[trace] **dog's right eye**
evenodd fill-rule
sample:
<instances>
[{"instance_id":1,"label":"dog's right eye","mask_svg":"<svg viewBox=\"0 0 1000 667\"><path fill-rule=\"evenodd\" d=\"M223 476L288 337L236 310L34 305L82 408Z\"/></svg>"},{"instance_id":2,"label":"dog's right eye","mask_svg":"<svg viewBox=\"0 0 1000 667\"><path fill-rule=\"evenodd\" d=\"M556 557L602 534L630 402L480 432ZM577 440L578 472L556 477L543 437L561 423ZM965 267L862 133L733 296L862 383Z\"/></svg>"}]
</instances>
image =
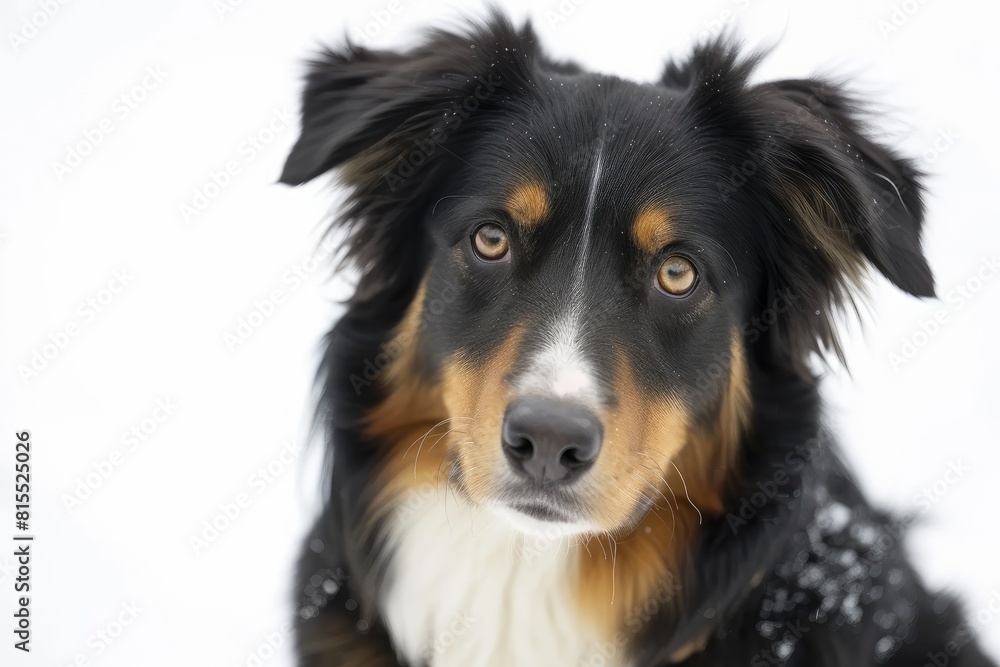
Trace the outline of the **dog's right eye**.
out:
<instances>
[{"instance_id":1,"label":"dog's right eye","mask_svg":"<svg viewBox=\"0 0 1000 667\"><path fill-rule=\"evenodd\" d=\"M472 237L473 247L477 256L485 261L498 261L504 259L509 253L509 242L506 231L499 225L492 223L486 223L477 228Z\"/></svg>"},{"instance_id":2,"label":"dog's right eye","mask_svg":"<svg viewBox=\"0 0 1000 667\"><path fill-rule=\"evenodd\" d=\"M692 262L683 256L675 255L667 258L662 264L657 274L657 279L660 289L665 293L675 297L683 297L688 295L693 289L697 281L697 272Z\"/></svg>"}]
</instances>

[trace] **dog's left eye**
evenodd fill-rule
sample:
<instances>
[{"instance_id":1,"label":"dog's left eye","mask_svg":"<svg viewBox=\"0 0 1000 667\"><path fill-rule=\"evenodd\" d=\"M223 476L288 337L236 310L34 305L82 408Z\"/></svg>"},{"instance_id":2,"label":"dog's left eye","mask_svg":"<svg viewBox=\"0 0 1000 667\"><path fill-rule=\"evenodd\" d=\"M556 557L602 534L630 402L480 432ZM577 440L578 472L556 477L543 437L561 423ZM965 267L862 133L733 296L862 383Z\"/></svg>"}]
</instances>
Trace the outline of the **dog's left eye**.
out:
<instances>
[{"instance_id":1,"label":"dog's left eye","mask_svg":"<svg viewBox=\"0 0 1000 667\"><path fill-rule=\"evenodd\" d=\"M493 223L486 223L477 228L472 237L473 246L477 256L486 261L498 261L509 255L509 242L507 234L501 226Z\"/></svg>"},{"instance_id":2,"label":"dog's left eye","mask_svg":"<svg viewBox=\"0 0 1000 667\"><path fill-rule=\"evenodd\" d=\"M660 289L670 295L677 297L687 296L693 289L697 280L697 272L692 262L683 256L671 256L666 259L659 268L657 279Z\"/></svg>"}]
</instances>

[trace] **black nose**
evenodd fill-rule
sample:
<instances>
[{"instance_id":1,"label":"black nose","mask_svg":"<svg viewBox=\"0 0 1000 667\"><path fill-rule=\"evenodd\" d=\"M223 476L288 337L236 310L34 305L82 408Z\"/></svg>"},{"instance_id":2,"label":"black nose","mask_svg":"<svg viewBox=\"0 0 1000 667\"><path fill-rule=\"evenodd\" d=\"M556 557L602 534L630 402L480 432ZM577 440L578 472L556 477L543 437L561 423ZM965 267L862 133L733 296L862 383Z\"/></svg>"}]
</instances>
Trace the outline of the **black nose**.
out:
<instances>
[{"instance_id":1,"label":"black nose","mask_svg":"<svg viewBox=\"0 0 1000 667\"><path fill-rule=\"evenodd\" d=\"M518 398L510 403L505 413L502 430L502 447L513 469L540 482L557 482L564 481L592 465L599 452L603 437L603 428L599 419L589 410L578 404L563 400L533 397Z\"/></svg>"}]
</instances>

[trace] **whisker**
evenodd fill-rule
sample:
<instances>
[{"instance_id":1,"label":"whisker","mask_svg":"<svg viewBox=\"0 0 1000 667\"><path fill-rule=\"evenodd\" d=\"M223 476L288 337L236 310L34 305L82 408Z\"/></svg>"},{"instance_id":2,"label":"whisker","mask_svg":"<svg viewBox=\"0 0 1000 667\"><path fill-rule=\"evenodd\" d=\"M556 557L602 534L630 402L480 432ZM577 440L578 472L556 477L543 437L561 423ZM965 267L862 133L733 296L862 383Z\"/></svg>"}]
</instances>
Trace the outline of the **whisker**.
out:
<instances>
[{"instance_id":1,"label":"whisker","mask_svg":"<svg viewBox=\"0 0 1000 667\"><path fill-rule=\"evenodd\" d=\"M608 532L609 542L613 543L612 562L612 585L611 604L614 604L616 589L616 568L617 546L617 542L612 535Z\"/></svg>"},{"instance_id":2,"label":"whisker","mask_svg":"<svg viewBox=\"0 0 1000 667\"><path fill-rule=\"evenodd\" d=\"M895 183L886 176L882 174L873 172L874 176L881 178L890 184L894 190L905 212L908 214L910 213L907 208L905 203L903 200L899 190Z\"/></svg>"},{"instance_id":3,"label":"whisker","mask_svg":"<svg viewBox=\"0 0 1000 667\"><path fill-rule=\"evenodd\" d=\"M706 241L707 240L713 243L723 250L728 256L734 267L736 277L739 277L738 267L733 257L729 251L720 243L710 238L706 237Z\"/></svg>"},{"instance_id":4,"label":"whisker","mask_svg":"<svg viewBox=\"0 0 1000 667\"><path fill-rule=\"evenodd\" d=\"M420 444L418 447L415 457L413 469L413 473L414 479L416 479L418 462L422 447L430 433L440 426L456 419L460 417L451 417L437 423L433 426L424 434L422 438L418 438ZM411 449L416 442L416 441L407 449L407 453Z\"/></svg>"},{"instance_id":5,"label":"whisker","mask_svg":"<svg viewBox=\"0 0 1000 667\"><path fill-rule=\"evenodd\" d=\"M446 517L446 521L449 527L449 530L453 532L453 529L450 522L450 517L448 513L448 506L447 502L449 489L452 488L451 479L457 465L457 460L453 460L451 464L448 478L445 487L444 511Z\"/></svg>"},{"instance_id":6,"label":"whisker","mask_svg":"<svg viewBox=\"0 0 1000 667\"><path fill-rule=\"evenodd\" d=\"M675 463L671 460L670 462L680 477L684 488L685 496L691 506L695 509L698 514L699 518L699 525L702 524L703 520L702 514L700 510L693 502L690 498L686 482L683 475Z\"/></svg>"},{"instance_id":7,"label":"whisker","mask_svg":"<svg viewBox=\"0 0 1000 667\"><path fill-rule=\"evenodd\" d=\"M672 489L672 488L663 475L661 470L657 467L652 469L656 472L658 476L672 495L674 502L675 508L679 510L679 504L678 506L676 495ZM643 453L643 455L656 465L656 461L649 454Z\"/></svg>"},{"instance_id":8,"label":"whisker","mask_svg":"<svg viewBox=\"0 0 1000 667\"><path fill-rule=\"evenodd\" d=\"M600 539L601 535L600 533L596 535L596 536L599 546L601 546L602 551L605 561L607 558L607 553L604 548L603 544Z\"/></svg>"},{"instance_id":9,"label":"whisker","mask_svg":"<svg viewBox=\"0 0 1000 667\"><path fill-rule=\"evenodd\" d=\"M638 505L648 498L643 494L641 489L633 487L628 487L624 486L620 488L629 496L629 498Z\"/></svg>"},{"instance_id":10,"label":"whisker","mask_svg":"<svg viewBox=\"0 0 1000 667\"><path fill-rule=\"evenodd\" d=\"M636 471L632 470L631 474L650 486L660 497L662 497L668 508L670 504L669 500L665 495L661 489L652 482L641 475ZM642 468L656 472L656 471L646 466L639 464ZM662 478L662 476L659 476L661 480L665 482Z\"/></svg>"},{"instance_id":11,"label":"whisker","mask_svg":"<svg viewBox=\"0 0 1000 667\"><path fill-rule=\"evenodd\" d=\"M673 507L671 507L669 501L663 493L657 489L657 491L661 497L665 500L667 506L661 507L654 502L653 503L654 507L661 509L667 509L671 512L673 526L668 526L658 512L652 512L661 523L670 530L672 535L676 527L676 515ZM657 488L651 483L640 476L638 477L655 489Z\"/></svg>"},{"instance_id":12,"label":"whisker","mask_svg":"<svg viewBox=\"0 0 1000 667\"><path fill-rule=\"evenodd\" d=\"M431 427L424 435L419 437L413 441L409 447L405 450L402 456L405 457L413 447L415 445L420 441L428 436L433 430L442 425L454 419L454 416L446 419L439 422Z\"/></svg>"},{"instance_id":13,"label":"whisker","mask_svg":"<svg viewBox=\"0 0 1000 667\"><path fill-rule=\"evenodd\" d=\"M589 546L590 537L588 535L588 538L585 542L582 538L578 540L578 544L584 548L587 552L589 557L592 559L594 557L590 551Z\"/></svg>"},{"instance_id":14,"label":"whisker","mask_svg":"<svg viewBox=\"0 0 1000 667\"><path fill-rule=\"evenodd\" d=\"M447 195L442 197L436 201L432 208L432 215L434 215L436 211L436 206L442 201L446 199L459 198L473 198L473 195Z\"/></svg>"},{"instance_id":15,"label":"whisker","mask_svg":"<svg viewBox=\"0 0 1000 667\"><path fill-rule=\"evenodd\" d=\"M461 435L466 435L465 433L458 430L461 427L455 427L450 429L439 436L434 442L428 449L428 453L445 437L449 434L453 432L457 432Z\"/></svg>"}]
</instances>

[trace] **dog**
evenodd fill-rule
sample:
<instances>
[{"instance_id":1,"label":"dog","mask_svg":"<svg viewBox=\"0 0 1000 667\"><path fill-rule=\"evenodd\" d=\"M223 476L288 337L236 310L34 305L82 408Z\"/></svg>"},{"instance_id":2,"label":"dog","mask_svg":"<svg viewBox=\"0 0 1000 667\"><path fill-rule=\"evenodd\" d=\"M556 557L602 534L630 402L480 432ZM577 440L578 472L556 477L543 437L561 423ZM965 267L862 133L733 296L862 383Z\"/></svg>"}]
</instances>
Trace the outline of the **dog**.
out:
<instances>
[{"instance_id":1,"label":"dog","mask_svg":"<svg viewBox=\"0 0 1000 667\"><path fill-rule=\"evenodd\" d=\"M357 268L357 288L325 342L318 419L326 431L328 476L323 511L306 539L296 584L298 664L309 667L726 666L990 665L956 602L926 590L903 551L904 523L873 508L853 479L823 424L815 356L843 356L835 331L838 313L853 306L872 268L908 295L932 297L935 283L921 248L923 174L871 133L872 115L837 82L818 79L753 82L760 53L747 54L728 36L697 46L686 60L669 62L660 80L647 85L592 73L544 54L529 24L519 28L494 10L463 29L430 31L420 45L401 53L348 45L323 51L310 63L302 100L301 133L284 166L281 182L297 186L333 170L350 195L334 225L346 238L342 259Z\"/></svg>"}]
</instances>

